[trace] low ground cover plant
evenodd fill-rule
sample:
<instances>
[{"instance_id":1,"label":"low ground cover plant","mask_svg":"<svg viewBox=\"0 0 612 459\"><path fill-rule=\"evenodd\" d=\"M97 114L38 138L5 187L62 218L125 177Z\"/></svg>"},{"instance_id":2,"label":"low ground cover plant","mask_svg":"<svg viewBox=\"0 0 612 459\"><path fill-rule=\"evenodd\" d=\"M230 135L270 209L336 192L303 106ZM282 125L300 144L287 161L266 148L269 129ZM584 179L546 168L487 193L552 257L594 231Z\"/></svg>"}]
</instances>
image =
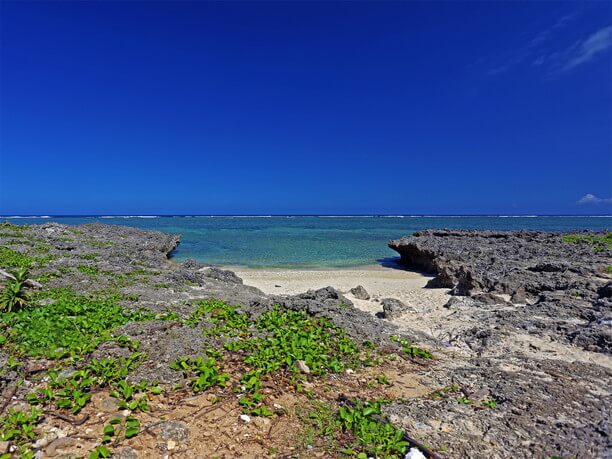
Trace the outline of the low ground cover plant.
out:
<instances>
[{"instance_id":1,"label":"low ground cover plant","mask_svg":"<svg viewBox=\"0 0 612 459\"><path fill-rule=\"evenodd\" d=\"M563 242L567 243L576 244L580 243L585 244L592 246L594 251L601 251L612 248L612 232L609 232L602 236L598 236L587 234L570 234L566 235L561 238Z\"/></svg>"},{"instance_id":2,"label":"low ground cover plant","mask_svg":"<svg viewBox=\"0 0 612 459\"><path fill-rule=\"evenodd\" d=\"M93 351L103 342L113 339L112 330L121 325L135 321L152 320L156 316L150 312L127 310L119 304L115 298L101 298L75 294L71 289L63 288L46 291L34 296L31 301L47 300L48 304L0 314L0 327L5 338L5 344L11 347L13 352L32 357L44 357L54 359L70 356L81 357Z\"/></svg>"},{"instance_id":3,"label":"low ground cover plant","mask_svg":"<svg viewBox=\"0 0 612 459\"><path fill-rule=\"evenodd\" d=\"M118 407L131 413L128 417L112 420L105 426L101 442L91 454L92 458L111 457L113 448L122 440L136 435L142 430L136 414L150 410L149 397L161 394L162 389L154 384L127 382L128 374L142 362L145 356L138 351L139 343L126 336L112 334L117 327L131 322L159 319L159 315L143 310L129 309L121 304L139 302L139 295L123 296L115 285L89 294L79 294L68 288L45 289L25 295L24 284L28 269L24 267L14 282L22 282L12 295L11 305L0 310L0 347L16 362L40 358L54 360L58 365L42 374L38 387L26 396L32 410L19 414L10 410L1 420L0 436L18 447L18 457L33 457L28 447L36 438L35 427L47 409L76 416L90 403L94 392L104 389L118 401ZM214 300L199 302L190 318L181 319L175 313L160 318L171 319L193 327L200 326L211 344L201 357L184 357L171 364L171 368L183 373L191 390L197 394L216 387L223 391L228 386L239 394L239 403L244 413L253 416L273 416L274 412L266 403L264 385L280 375L299 392L304 380L339 373L373 363L374 347L370 342L358 343L324 317L313 317L304 312L273 308L256 317L242 311L240 307ZM367 453L383 457L399 457L402 450L401 437L391 426L370 416L370 404L348 407L340 413L335 407L328 408L328 420L318 417L329 438L338 438L339 444L346 446L347 435L353 439L345 453L354 456ZM90 353L107 340L131 350L132 354L125 358L91 359ZM9 266L30 265L41 261L11 250L3 254ZM80 265L77 269L58 271L65 274L77 271L92 276L113 276L90 265ZM413 356L427 358L420 350L411 352ZM145 270L135 270L134 276L145 276ZM85 255L82 260L96 260L95 256ZM15 371L27 371L14 364ZM379 384L389 384L381 377ZM53 274L48 280L61 275Z\"/></svg>"}]
</instances>

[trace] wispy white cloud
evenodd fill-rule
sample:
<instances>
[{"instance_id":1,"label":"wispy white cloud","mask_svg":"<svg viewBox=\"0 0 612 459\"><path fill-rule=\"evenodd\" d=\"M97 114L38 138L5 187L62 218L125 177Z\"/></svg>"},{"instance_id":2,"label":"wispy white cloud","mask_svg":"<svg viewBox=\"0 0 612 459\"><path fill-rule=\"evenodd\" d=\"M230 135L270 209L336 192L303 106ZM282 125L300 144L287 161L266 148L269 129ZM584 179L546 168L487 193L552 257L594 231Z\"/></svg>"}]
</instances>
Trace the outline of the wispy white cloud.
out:
<instances>
[{"instance_id":1,"label":"wispy white cloud","mask_svg":"<svg viewBox=\"0 0 612 459\"><path fill-rule=\"evenodd\" d=\"M592 194L586 194L576 202L579 204L612 204L612 198L601 198L596 196Z\"/></svg>"},{"instance_id":2,"label":"wispy white cloud","mask_svg":"<svg viewBox=\"0 0 612 459\"><path fill-rule=\"evenodd\" d=\"M566 71L587 63L600 54L612 48L612 25L600 29L592 33L586 38L578 41L571 46L566 53L567 61L561 70Z\"/></svg>"},{"instance_id":3,"label":"wispy white cloud","mask_svg":"<svg viewBox=\"0 0 612 459\"><path fill-rule=\"evenodd\" d=\"M496 55L490 62L490 67L487 71L488 75L493 76L505 73L513 68L530 61L536 66L544 64L548 57L543 49L557 32L565 28L577 17L578 13L574 13L564 15L547 27L539 31L528 40L515 49L502 54L500 58Z\"/></svg>"},{"instance_id":4,"label":"wispy white cloud","mask_svg":"<svg viewBox=\"0 0 612 459\"><path fill-rule=\"evenodd\" d=\"M571 14L568 14L561 17L550 27L539 32L532 38L528 44L528 47L533 48L538 46L542 44L548 40L554 32L565 27L569 23L576 17L575 13Z\"/></svg>"},{"instance_id":5,"label":"wispy white cloud","mask_svg":"<svg viewBox=\"0 0 612 459\"><path fill-rule=\"evenodd\" d=\"M552 77L557 76L590 62L612 49L612 25L606 25L590 31L588 34L576 35L577 30L570 30L570 25L578 20L580 15L577 11L571 14L566 14L530 36L525 34L522 43L518 43L516 47L484 59L488 66L486 71L489 76L495 76L503 74L520 67L530 66L534 68L538 68Z\"/></svg>"}]
</instances>

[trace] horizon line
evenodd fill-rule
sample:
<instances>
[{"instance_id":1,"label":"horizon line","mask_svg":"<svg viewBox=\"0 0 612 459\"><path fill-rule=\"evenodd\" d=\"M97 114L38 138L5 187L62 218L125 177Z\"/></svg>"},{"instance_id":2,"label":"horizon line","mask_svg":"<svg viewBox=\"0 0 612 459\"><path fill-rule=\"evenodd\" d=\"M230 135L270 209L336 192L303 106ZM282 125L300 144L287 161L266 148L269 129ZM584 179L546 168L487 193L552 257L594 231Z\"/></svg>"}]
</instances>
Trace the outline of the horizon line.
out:
<instances>
[{"instance_id":1,"label":"horizon line","mask_svg":"<svg viewBox=\"0 0 612 459\"><path fill-rule=\"evenodd\" d=\"M364 217L370 218L383 217L389 218L422 217L487 217L510 218L565 217L599 217L611 218L612 214L591 214L587 215L581 214L142 214L138 215L132 214L58 214L54 215L28 214L12 214L10 215L0 215L0 218L8 219L27 218L49 219L52 218L170 218L174 217L209 218L222 217L263 218L286 217L327 217L346 218L351 217L355 218Z\"/></svg>"}]
</instances>

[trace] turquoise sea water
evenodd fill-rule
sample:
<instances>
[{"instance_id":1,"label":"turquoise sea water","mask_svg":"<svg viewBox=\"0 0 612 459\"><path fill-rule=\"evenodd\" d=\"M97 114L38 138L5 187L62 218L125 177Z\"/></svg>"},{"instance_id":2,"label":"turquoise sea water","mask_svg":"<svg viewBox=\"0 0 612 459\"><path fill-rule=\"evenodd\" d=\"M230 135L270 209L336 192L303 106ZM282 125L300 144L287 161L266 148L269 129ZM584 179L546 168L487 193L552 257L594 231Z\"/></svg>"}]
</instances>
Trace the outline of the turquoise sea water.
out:
<instances>
[{"instance_id":1,"label":"turquoise sea water","mask_svg":"<svg viewBox=\"0 0 612 459\"><path fill-rule=\"evenodd\" d=\"M512 230L522 229L556 231L573 231L582 229L603 230L612 230L612 218L608 217L67 217L23 218L8 218L15 224L42 223L52 221L68 224L99 222L155 230L182 235L182 241L174 256L178 260L192 258L202 262L218 265L237 265L253 267L318 268L327 267L346 267L377 264L396 256L395 252L387 247L387 241L427 228Z\"/></svg>"}]
</instances>

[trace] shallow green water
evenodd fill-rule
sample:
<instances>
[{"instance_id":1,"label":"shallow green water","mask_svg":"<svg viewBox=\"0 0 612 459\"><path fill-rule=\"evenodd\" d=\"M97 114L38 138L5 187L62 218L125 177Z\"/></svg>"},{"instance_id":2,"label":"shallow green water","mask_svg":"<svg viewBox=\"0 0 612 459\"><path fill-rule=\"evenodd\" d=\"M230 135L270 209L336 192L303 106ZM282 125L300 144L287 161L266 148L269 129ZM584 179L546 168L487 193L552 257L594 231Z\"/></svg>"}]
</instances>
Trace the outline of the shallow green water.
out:
<instances>
[{"instance_id":1,"label":"shallow green water","mask_svg":"<svg viewBox=\"0 0 612 459\"><path fill-rule=\"evenodd\" d=\"M238 265L254 267L318 268L325 267L348 267L380 263L384 260L395 257L396 253L387 247L387 241L428 228L512 230L523 229L557 231L570 231L583 229L608 230L612 228L612 218L604 217L156 217L152 218L134 217L54 217L50 218L10 218L11 222L21 224L55 221L67 224L91 223L95 221L182 234L182 242L174 255L177 260L191 258L207 263L222 265Z\"/></svg>"}]
</instances>

